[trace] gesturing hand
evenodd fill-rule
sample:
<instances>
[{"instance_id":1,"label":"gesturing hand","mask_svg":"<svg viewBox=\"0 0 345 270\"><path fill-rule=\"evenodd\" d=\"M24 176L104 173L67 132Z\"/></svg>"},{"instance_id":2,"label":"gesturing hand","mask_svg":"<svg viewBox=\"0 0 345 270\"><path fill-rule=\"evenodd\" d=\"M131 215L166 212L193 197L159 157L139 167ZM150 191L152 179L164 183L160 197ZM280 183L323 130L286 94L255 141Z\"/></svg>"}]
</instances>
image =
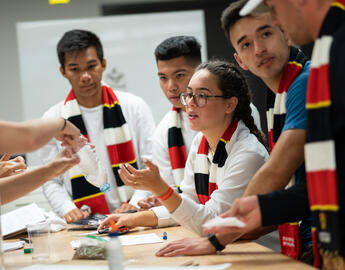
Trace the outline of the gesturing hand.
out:
<instances>
[{"instance_id":1,"label":"gesturing hand","mask_svg":"<svg viewBox=\"0 0 345 270\"><path fill-rule=\"evenodd\" d=\"M164 180L160 176L158 167L149 160L143 160L144 164L148 167L145 169L139 170L128 164L122 165L119 171L119 174L122 180L126 185L130 186L135 189L148 190L153 193L160 194L160 190L164 189L165 185Z\"/></svg>"}]
</instances>

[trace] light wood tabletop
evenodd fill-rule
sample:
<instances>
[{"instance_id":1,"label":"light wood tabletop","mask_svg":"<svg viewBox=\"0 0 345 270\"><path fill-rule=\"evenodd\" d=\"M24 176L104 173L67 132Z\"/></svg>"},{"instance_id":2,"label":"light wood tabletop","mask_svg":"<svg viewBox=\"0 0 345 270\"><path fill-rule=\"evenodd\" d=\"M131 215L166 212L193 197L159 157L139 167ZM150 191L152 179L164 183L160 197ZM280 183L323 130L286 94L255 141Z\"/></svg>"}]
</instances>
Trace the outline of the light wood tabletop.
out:
<instances>
[{"instance_id":1,"label":"light wood tabletop","mask_svg":"<svg viewBox=\"0 0 345 270\"><path fill-rule=\"evenodd\" d=\"M304 269L315 269L307 265L277 253L254 242L249 241L243 242L239 242L229 245L220 254L197 256L184 256L165 258L155 256L155 252L170 242L176 240L186 237L193 237L195 235L182 227L175 227L147 230L134 230L126 235L155 233L162 238L163 232L167 232L168 239L161 243L130 246L123 246L124 261L126 266L177 266L190 263L202 265L207 265L225 263L231 263L232 265L229 269L233 270L252 269L279 270ZM104 260L72 260L75 251L71 248L70 241L77 239L76 235L86 231L69 231L65 230L61 232L51 234L51 258L49 263L70 264L105 265L108 263ZM6 270L18 269L32 264L31 254L24 254L23 249L14 251L4 252L4 259Z\"/></svg>"}]
</instances>

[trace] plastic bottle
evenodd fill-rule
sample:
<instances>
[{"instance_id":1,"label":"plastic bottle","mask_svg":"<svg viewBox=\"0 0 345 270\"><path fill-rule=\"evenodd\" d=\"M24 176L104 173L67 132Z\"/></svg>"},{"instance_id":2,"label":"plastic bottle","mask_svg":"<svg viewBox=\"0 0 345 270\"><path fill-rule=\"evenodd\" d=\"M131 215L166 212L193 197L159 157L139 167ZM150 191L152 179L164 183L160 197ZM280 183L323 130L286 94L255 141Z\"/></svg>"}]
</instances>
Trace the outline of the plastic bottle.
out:
<instances>
[{"instance_id":1,"label":"plastic bottle","mask_svg":"<svg viewBox=\"0 0 345 270\"><path fill-rule=\"evenodd\" d=\"M108 243L106 245L106 254L109 267L110 270L122 270L124 269L123 264L123 260L121 243L119 239L119 233L117 232L111 232L110 234L109 232L110 239Z\"/></svg>"},{"instance_id":2,"label":"plastic bottle","mask_svg":"<svg viewBox=\"0 0 345 270\"><path fill-rule=\"evenodd\" d=\"M80 162L78 165L82 172L86 180L91 184L97 187L99 187L102 192L104 192L110 189L110 185L107 182L107 176L104 168L98 159L97 156L89 144L85 144L78 152L79 158L80 158Z\"/></svg>"}]
</instances>

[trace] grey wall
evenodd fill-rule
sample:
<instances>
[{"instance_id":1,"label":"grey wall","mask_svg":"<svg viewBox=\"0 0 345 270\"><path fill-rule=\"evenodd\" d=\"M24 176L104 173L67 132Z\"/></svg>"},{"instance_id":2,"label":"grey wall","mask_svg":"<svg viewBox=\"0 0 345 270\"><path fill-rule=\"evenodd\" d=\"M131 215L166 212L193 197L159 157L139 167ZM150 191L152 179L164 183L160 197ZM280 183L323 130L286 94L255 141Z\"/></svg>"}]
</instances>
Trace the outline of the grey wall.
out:
<instances>
[{"instance_id":1,"label":"grey wall","mask_svg":"<svg viewBox=\"0 0 345 270\"><path fill-rule=\"evenodd\" d=\"M71 18L93 17L101 15L101 5L109 3L126 3L145 2L148 0L71 0L69 4L65 5L49 5L48 0L0 0L0 57L1 61L0 70L0 119L4 120L19 121L23 120L22 100L20 88L18 56L17 49L16 22L30 21Z\"/></svg>"}]
</instances>

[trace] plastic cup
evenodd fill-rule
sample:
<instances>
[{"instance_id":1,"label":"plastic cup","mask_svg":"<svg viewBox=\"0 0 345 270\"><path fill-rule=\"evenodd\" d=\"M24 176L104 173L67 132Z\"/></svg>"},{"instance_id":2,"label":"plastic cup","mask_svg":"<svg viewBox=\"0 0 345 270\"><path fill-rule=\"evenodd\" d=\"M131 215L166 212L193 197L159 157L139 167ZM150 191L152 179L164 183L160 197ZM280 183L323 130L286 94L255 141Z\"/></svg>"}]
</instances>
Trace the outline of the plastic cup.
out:
<instances>
[{"instance_id":1,"label":"plastic cup","mask_svg":"<svg viewBox=\"0 0 345 270\"><path fill-rule=\"evenodd\" d=\"M30 243L32 250L32 258L33 260L42 261L50 259L50 222L48 221L44 221L39 223L26 225L27 230Z\"/></svg>"}]
</instances>

